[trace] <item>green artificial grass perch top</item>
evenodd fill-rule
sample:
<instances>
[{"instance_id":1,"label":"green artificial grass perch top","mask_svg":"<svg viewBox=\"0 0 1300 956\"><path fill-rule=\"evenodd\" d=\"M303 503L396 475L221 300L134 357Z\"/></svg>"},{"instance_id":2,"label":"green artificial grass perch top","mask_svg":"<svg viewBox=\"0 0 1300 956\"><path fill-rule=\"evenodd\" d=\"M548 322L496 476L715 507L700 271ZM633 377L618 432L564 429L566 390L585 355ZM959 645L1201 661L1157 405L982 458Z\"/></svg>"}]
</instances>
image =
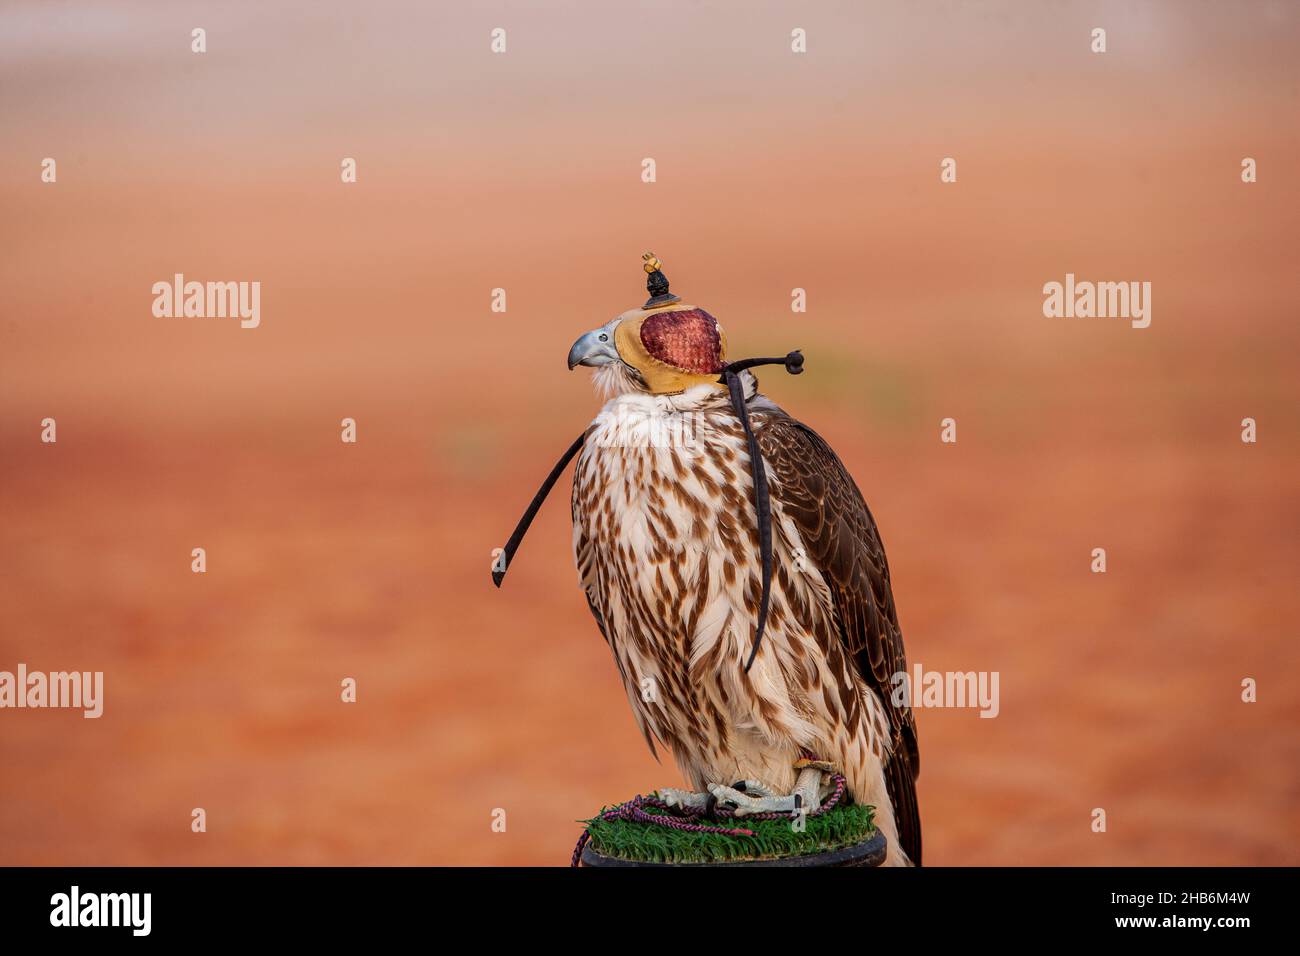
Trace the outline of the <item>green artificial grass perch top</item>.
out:
<instances>
[{"instance_id":1,"label":"green artificial grass perch top","mask_svg":"<svg viewBox=\"0 0 1300 956\"><path fill-rule=\"evenodd\" d=\"M714 820L702 819L697 822L752 829L754 836L733 836L724 834L686 831L624 819L603 819L599 816L585 822L592 849L604 856L628 861L679 864L740 862L788 858L836 850L862 843L874 835L874 806L848 804L835 807L821 815L807 817L802 832L795 830L788 819L747 821L742 817ZM647 806L647 814L658 815L668 812Z\"/></svg>"}]
</instances>

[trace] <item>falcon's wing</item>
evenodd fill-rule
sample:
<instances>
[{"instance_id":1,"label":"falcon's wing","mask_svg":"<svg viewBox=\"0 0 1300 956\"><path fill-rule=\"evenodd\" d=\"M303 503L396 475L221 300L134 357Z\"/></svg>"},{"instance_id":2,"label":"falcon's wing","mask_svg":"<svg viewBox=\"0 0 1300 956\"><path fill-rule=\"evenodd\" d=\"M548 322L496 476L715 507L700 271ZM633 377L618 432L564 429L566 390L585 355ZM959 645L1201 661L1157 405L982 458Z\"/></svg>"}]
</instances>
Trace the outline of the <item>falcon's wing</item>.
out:
<instances>
[{"instance_id":1,"label":"falcon's wing","mask_svg":"<svg viewBox=\"0 0 1300 956\"><path fill-rule=\"evenodd\" d=\"M921 864L921 830L914 781L920 770L915 722L910 706L894 707L891 698L891 675L906 671L905 654L892 593L886 556L872 516L857 486L831 448L811 429L781 413L755 414L755 430L760 449L777 483L772 486L772 497L780 502L783 511L797 526L811 560L821 572L831 592L836 624L846 652L855 660L862 679L878 695L889 715L892 735L891 752L885 763L886 786L894 808L900 843L914 864Z\"/></svg>"}]
</instances>

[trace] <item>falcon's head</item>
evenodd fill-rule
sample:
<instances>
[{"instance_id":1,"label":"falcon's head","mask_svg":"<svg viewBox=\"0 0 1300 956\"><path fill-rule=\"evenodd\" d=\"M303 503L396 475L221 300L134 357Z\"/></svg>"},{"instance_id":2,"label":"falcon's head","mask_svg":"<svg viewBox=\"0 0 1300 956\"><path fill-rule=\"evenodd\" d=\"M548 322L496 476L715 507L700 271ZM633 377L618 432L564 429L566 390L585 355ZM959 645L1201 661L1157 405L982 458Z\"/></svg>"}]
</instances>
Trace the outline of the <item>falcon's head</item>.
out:
<instances>
[{"instance_id":1,"label":"falcon's head","mask_svg":"<svg viewBox=\"0 0 1300 956\"><path fill-rule=\"evenodd\" d=\"M705 382L726 389L720 378L725 367L726 337L715 318L702 309L681 302L678 296L669 293L669 284L652 252L643 256L650 298L642 307L629 310L603 326L586 333L574 343L567 358L570 370L579 365L596 367L595 384L608 396L636 391L658 395L674 395Z\"/></svg>"}]
</instances>

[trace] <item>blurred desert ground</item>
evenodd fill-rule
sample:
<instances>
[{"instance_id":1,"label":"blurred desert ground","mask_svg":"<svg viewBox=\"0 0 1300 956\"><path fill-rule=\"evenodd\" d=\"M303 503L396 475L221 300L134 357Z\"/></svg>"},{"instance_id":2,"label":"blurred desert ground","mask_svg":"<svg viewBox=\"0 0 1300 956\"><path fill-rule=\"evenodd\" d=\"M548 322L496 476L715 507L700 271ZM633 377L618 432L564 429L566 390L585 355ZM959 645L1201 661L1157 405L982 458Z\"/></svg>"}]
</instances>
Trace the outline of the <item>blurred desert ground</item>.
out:
<instances>
[{"instance_id":1,"label":"blurred desert ground","mask_svg":"<svg viewBox=\"0 0 1300 956\"><path fill-rule=\"evenodd\" d=\"M0 862L51 864L564 864L584 815L679 777L645 751L570 564L566 480L538 520L502 592L489 585L489 561L549 466L597 410L586 374L563 368L571 340L644 298L639 253L658 252L675 288L723 320L737 356L805 349L807 375L763 375L767 391L826 436L854 472L884 531L910 659L930 669L1000 671L1001 716L934 710L919 713L927 864L1298 864L1300 828L1297 346L1298 9L1280 3L700 4L196 4L8 2L0 8L0 411L0 668L105 670L106 713L0 712ZM1082 279L1152 281L1153 324L1043 318L1041 286L1070 272ZM218 319L154 319L150 286L178 271L193 279L262 281L261 328ZM1110 53L1088 53L1091 27L1108 28ZM942 417L959 420L958 445L937 441ZM958 158L958 183L938 183L941 157ZM1108 549L1109 573L1088 573L1091 548ZM808 30L809 54L788 52L792 27ZM1260 182L1239 182L1241 157L1258 159ZM1238 440L1243 416L1259 420L1259 444ZM342 157L358 159L359 183L339 183ZM508 29L508 54L487 51L494 26ZM359 421L358 445L339 442L342 417ZM192 27L206 27L209 53L188 52ZM358 679L359 703L338 701L343 676ZM209 573L190 573L191 548L207 548ZM808 289L808 314L789 313L793 287ZM39 443L43 417L58 419L58 444ZM1259 681L1259 703L1239 702L1243 677ZM508 289L508 313L489 312L492 288ZM658 160L658 183L638 181L644 156ZM45 156L58 159L57 185L38 180ZM208 833L190 833L191 808L206 808ZM1108 833L1089 832L1093 807L1107 809ZM493 808L507 810L507 832L490 831Z\"/></svg>"}]
</instances>

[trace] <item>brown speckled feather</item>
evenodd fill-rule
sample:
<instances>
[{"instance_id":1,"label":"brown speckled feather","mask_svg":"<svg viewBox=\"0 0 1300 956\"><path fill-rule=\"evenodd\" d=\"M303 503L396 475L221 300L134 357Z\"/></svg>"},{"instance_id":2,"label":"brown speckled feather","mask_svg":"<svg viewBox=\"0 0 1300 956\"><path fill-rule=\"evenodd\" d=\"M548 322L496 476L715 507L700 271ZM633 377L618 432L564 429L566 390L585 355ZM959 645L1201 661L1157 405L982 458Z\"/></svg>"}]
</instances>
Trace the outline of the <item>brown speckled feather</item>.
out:
<instances>
[{"instance_id":1,"label":"brown speckled feather","mask_svg":"<svg viewBox=\"0 0 1300 956\"><path fill-rule=\"evenodd\" d=\"M891 704L892 674L906 671L905 653L891 589L888 565L875 522L857 486L831 448L812 430L785 415L756 416L755 427L760 449L771 470L773 499L780 501L786 516L794 521L808 549L808 558L820 569L831 590L839 636L846 652L856 660L859 674L886 706L892 733L891 752L885 764L886 785L894 807L900 843L914 864L921 864L921 831L914 781L920 770L915 721L910 706L898 708Z\"/></svg>"}]
</instances>

